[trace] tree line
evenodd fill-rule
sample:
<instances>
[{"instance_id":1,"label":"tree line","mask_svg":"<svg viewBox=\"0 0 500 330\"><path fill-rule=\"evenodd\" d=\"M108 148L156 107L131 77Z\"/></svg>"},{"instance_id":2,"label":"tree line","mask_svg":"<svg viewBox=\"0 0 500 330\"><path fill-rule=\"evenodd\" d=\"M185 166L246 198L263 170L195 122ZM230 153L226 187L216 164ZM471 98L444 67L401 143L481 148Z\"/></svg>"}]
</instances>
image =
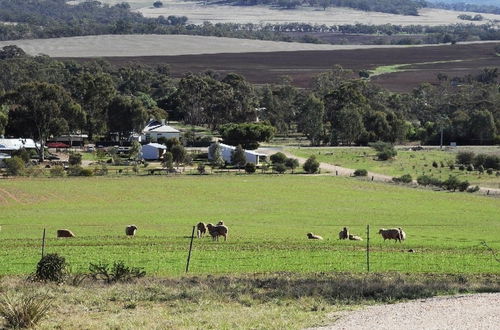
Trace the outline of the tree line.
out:
<instances>
[{"instance_id":1,"label":"tree line","mask_svg":"<svg viewBox=\"0 0 500 330\"><path fill-rule=\"evenodd\" d=\"M151 66L132 65L115 67L103 60L94 60L82 63L55 60L45 56L27 56L21 49L10 45L0 51L0 88L0 134L18 137L30 137L43 140L52 135L74 132L86 133L94 141L112 131L125 138L132 131L139 131L149 118L179 120L189 125L201 125L223 134L238 144L250 145L250 140L238 140L238 136L258 136L267 138L276 132L282 136L297 132L304 134L312 144L345 145L355 144L364 145L374 141L401 142L407 140L419 140L423 143L439 144L442 130L445 144L453 141L461 144L486 144L499 143L500 121L500 98L498 68L484 69L478 74L457 78L440 74L438 85L423 84L409 93L393 93L373 84L367 79L354 79L354 73L339 66L316 76L310 89L298 89L285 77L281 83L255 86L237 73L222 74L213 71L187 74L180 79L172 79L168 66ZM274 126L271 132L267 127L245 126L233 126L258 121Z\"/></svg>"}]
</instances>

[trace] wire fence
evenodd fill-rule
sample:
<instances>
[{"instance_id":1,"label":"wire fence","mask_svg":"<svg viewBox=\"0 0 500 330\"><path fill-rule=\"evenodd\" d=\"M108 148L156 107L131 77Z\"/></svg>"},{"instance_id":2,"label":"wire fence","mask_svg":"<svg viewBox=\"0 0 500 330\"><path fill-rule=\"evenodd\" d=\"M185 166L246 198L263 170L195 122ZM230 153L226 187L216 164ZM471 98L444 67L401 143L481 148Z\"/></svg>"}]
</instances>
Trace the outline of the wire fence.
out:
<instances>
[{"instance_id":1,"label":"wire fence","mask_svg":"<svg viewBox=\"0 0 500 330\"><path fill-rule=\"evenodd\" d=\"M319 272L349 271L356 272L382 272L386 271L452 273L500 273L500 257L497 247L497 240L490 243L483 240L464 240L442 237L429 237L428 244L413 244L411 238L401 242L392 240L384 241L373 227L367 226L362 241L341 241L333 238L320 241L309 240L305 242L294 241L289 243L285 240L279 242L248 240L236 236L227 241L214 241L206 237L201 239L195 238L194 231L188 233L180 239L175 239L175 244L170 237L138 237L118 241L116 237L108 236L100 237L91 245L87 245L75 239L42 239L42 232L39 240L31 240L26 244L13 239L1 239L4 249L0 250L1 268L0 273L9 274L29 273L34 270L38 261L43 253L57 253L68 258L72 272L87 272L90 263L123 261L128 265L145 269L151 274L179 275L188 272L194 274L272 272L280 271ZM450 226L442 226L445 232Z\"/></svg>"}]
</instances>

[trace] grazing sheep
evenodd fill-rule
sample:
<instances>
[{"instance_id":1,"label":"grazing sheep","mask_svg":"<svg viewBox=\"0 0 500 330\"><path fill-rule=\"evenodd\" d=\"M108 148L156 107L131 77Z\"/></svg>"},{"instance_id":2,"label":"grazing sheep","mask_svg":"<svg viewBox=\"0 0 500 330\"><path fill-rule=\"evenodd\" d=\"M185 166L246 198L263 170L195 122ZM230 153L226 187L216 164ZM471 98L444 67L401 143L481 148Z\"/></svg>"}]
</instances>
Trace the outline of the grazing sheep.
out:
<instances>
[{"instance_id":1,"label":"grazing sheep","mask_svg":"<svg viewBox=\"0 0 500 330\"><path fill-rule=\"evenodd\" d=\"M70 230L66 229L59 229L61 230L57 230L57 237L60 238L64 238L75 237L75 236Z\"/></svg>"},{"instance_id":2,"label":"grazing sheep","mask_svg":"<svg viewBox=\"0 0 500 330\"><path fill-rule=\"evenodd\" d=\"M342 240L348 239L349 235L349 232L347 227L344 227L342 231L339 232L339 239Z\"/></svg>"},{"instance_id":3,"label":"grazing sheep","mask_svg":"<svg viewBox=\"0 0 500 330\"><path fill-rule=\"evenodd\" d=\"M323 240L323 238L322 237L318 235L314 235L313 233L307 233L308 240L309 239Z\"/></svg>"},{"instance_id":4,"label":"grazing sheep","mask_svg":"<svg viewBox=\"0 0 500 330\"><path fill-rule=\"evenodd\" d=\"M133 225L127 225L125 231L126 235L131 237L135 236L137 230L137 226Z\"/></svg>"},{"instance_id":5,"label":"grazing sheep","mask_svg":"<svg viewBox=\"0 0 500 330\"><path fill-rule=\"evenodd\" d=\"M218 225L214 226L213 224L209 223L208 225L207 223L207 228L209 232L209 233L212 237L213 240L217 240L218 242L218 237L220 236L224 236L224 241L228 240L227 239L228 231L228 227L227 227L223 225Z\"/></svg>"},{"instance_id":6,"label":"grazing sheep","mask_svg":"<svg viewBox=\"0 0 500 330\"><path fill-rule=\"evenodd\" d=\"M356 235L351 235L351 233L348 237L349 240L359 241L363 241L364 240L360 237Z\"/></svg>"},{"instance_id":7,"label":"grazing sheep","mask_svg":"<svg viewBox=\"0 0 500 330\"><path fill-rule=\"evenodd\" d=\"M397 241L401 242L402 236L402 234L399 228L386 229L382 228L383 229L380 229L378 233L381 234L384 239L384 241L387 239L393 239L396 241Z\"/></svg>"},{"instance_id":8,"label":"grazing sheep","mask_svg":"<svg viewBox=\"0 0 500 330\"><path fill-rule=\"evenodd\" d=\"M201 222L200 222L196 225L197 231L197 237L200 238L204 236L206 234L207 230L207 225L205 223Z\"/></svg>"}]
</instances>

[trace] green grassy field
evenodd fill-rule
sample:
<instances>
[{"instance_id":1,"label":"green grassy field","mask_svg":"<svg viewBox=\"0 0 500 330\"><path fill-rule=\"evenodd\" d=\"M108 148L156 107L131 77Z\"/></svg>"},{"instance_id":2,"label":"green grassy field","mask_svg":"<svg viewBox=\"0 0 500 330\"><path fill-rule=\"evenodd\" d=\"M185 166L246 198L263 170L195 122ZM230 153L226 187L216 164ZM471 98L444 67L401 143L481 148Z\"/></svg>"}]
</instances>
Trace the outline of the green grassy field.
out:
<instances>
[{"instance_id":1,"label":"green grassy field","mask_svg":"<svg viewBox=\"0 0 500 330\"><path fill-rule=\"evenodd\" d=\"M477 171L460 171L456 165L454 170L450 170L448 164L454 164L456 156L458 150L474 151L476 154L483 153L500 155L500 148L496 147L482 148L463 147L456 149L442 151L438 149L432 149L417 151L411 151L398 149L398 154L395 159L386 161L380 161L376 160L376 151L368 147L356 147L354 148L292 148L288 150L294 154L301 157L308 157L315 154L319 161L344 167L355 169L366 169L373 172L393 176L400 176L404 174L411 174L414 179L421 175L425 174L443 179L447 179L450 175L454 175L463 180L468 180L471 185L478 185L493 188L500 188L500 176L496 176L495 171L491 176L485 172L482 174ZM436 168L432 166L434 160L439 166Z\"/></svg>"},{"instance_id":2,"label":"green grassy field","mask_svg":"<svg viewBox=\"0 0 500 330\"><path fill-rule=\"evenodd\" d=\"M336 177L296 175L214 175L206 176L37 179L0 180L0 245L1 274L26 274L32 272L40 256L42 229L47 228L47 253L58 253L67 257L73 272L86 272L89 262L124 260L129 265L144 267L149 274L176 276L183 274L192 226L199 221L210 222L224 221L230 229L228 242L212 242L210 238L195 239L191 267L192 274L245 273L285 271L302 272L365 271L365 242L337 241L338 233L343 226L350 226L351 232L366 238L366 224L371 225L371 271L382 271L457 273L500 273L500 265L491 251L480 245L483 240L494 250L500 249L500 200L467 194L429 191ZM376 232L381 227L400 227L409 235L404 243L384 242ZM71 239L55 239L55 230L61 228L71 229L78 237ZM124 226L135 223L139 229L136 238L125 238ZM306 240L307 231L324 236L324 241ZM405 252L411 248L417 253Z\"/></svg>"}]
</instances>

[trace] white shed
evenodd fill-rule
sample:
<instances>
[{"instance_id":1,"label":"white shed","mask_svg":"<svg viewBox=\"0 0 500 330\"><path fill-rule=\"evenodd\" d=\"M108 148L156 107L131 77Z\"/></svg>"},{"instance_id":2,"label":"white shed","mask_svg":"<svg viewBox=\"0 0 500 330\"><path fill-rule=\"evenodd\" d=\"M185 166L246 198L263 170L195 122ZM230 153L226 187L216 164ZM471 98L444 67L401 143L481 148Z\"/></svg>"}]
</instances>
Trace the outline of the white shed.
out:
<instances>
[{"instance_id":1,"label":"white shed","mask_svg":"<svg viewBox=\"0 0 500 330\"><path fill-rule=\"evenodd\" d=\"M164 145L156 143L148 143L150 144L143 145L141 150L142 154L142 158L145 160L159 160L163 155L163 154L167 148Z\"/></svg>"},{"instance_id":2,"label":"white shed","mask_svg":"<svg viewBox=\"0 0 500 330\"><path fill-rule=\"evenodd\" d=\"M265 159L266 155L265 154L261 154L253 151L248 150L244 150L247 164L248 163L254 163L255 165L259 165L261 160ZM231 163L232 154L236 147L220 143L219 143L223 160L229 163ZM213 159L213 154L212 156L209 151L208 157L209 161Z\"/></svg>"},{"instance_id":3,"label":"white shed","mask_svg":"<svg viewBox=\"0 0 500 330\"><path fill-rule=\"evenodd\" d=\"M165 125L164 119L160 122L156 120L151 120L142 131L141 141L157 142L159 138L167 138L165 139L175 138L180 139L180 131L171 126Z\"/></svg>"}]
</instances>

